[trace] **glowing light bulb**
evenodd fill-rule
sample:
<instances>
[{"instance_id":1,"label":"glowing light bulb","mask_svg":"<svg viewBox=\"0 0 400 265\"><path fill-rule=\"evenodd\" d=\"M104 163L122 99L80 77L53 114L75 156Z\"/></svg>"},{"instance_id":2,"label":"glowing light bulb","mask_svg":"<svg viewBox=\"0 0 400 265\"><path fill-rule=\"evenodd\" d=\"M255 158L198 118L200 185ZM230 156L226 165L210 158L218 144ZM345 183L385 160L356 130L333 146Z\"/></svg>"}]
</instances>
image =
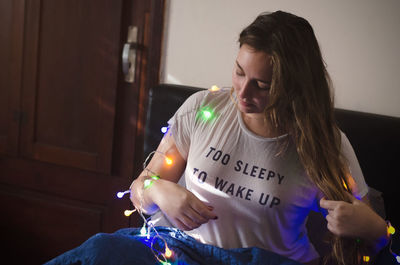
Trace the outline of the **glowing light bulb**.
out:
<instances>
[{"instance_id":1,"label":"glowing light bulb","mask_svg":"<svg viewBox=\"0 0 400 265\"><path fill-rule=\"evenodd\" d=\"M217 85L213 85L209 90L213 92L215 91L219 91L220 89Z\"/></svg>"},{"instance_id":2,"label":"glowing light bulb","mask_svg":"<svg viewBox=\"0 0 400 265\"><path fill-rule=\"evenodd\" d=\"M123 192L118 192L117 195L118 198L122 198L125 194L130 193L130 190L127 190Z\"/></svg>"},{"instance_id":3,"label":"glowing light bulb","mask_svg":"<svg viewBox=\"0 0 400 265\"><path fill-rule=\"evenodd\" d=\"M204 110L203 113L204 118L207 119L211 118L212 114L210 111L206 110Z\"/></svg>"},{"instance_id":4,"label":"glowing light bulb","mask_svg":"<svg viewBox=\"0 0 400 265\"><path fill-rule=\"evenodd\" d=\"M348 188L343 178L342 181L342 182L345 189L348 190Z\"/></svg>"},{"instance_id":5,"label":"glowing light bulb","mask_svg":"<svg viewBox=\"0 0 400 265\"><path fill-rule=\"evenodd\" d=\"M397 263L400 263L400 256L396 256L396 259Z\"/></svg>"},{"instance_id":6,"label":"glowing light bulb","mask_svg":"<svg viewBox=\"0 0 400 265\"><path fill-rule=\"evenodd\" d=\"M173 162L173 160L171 158L167 157L165 159L167 165L171 165Z\"/></svg>"},{"instance_id":7,"label":"glowing light bulb","mask_svg":"<svg viewBox=\"0 0 400 265\"><path fill-rule=\"evenodd\" d=\"M153 184L154 182L152 181L157 180L160 178L158 175L153 175L152 174L151 179L148 179L144 180L144 189L150 188Z\"/></svg>"},{"instance_id":8,"label":"glowing light bulb","mask_svg":"<svg viewBox=\"0 0 400 265\"><path fill-rule=\"evenodd\" d=\"M363 261L368 262L370 261L370 257L368 256L363 256Z\"/></svg>"},{"instance_id":9,"label":"glowing light bulb","mask_svg":"<svg viewBox=\"0 0 400 265\"><path fill-rule=\"evenodd\" d=\"M395 228L393 226L389 225L388 228L388 233L392 235L395 233Z\"/></svg>"},{"instance_id":10,"label":"glowing light bulb","mask_svg":"<svg viewBox=\"0 0 400 265\"><path fill-rule=\"evenodd\" d=\"M150 179L146 179L145 181L144 179L144 189L146 189L152 186L153 182L154 181Z\"/></svg>"},{"instance_id":11,"label":"glowing light bulb","mask_svg":"<svg viewBox=\"0 0 400 265\"><path fill-rule=\"evenodd\" d=\"M146 236L147 233L146 224L144 224L140 231L141 236Z\"/></svg>"},{"instance_id":12,"label":"glowing light bulb","mask_svg":"<svg viewBox=\"0 0 400 265\"><path fill-rule=\"evenodd\" d=\"M215 115L215 114L212 108L208 106L203 106L205 107L200 108L197 113L196 117L201 120L204 121L208 121L213 119Z\"/></svg>"},{"instance_id":13,"label":"glowing light bulb","mask_svg":"<svg viewBox=\"0 0 400 265\"><path fill-rule=\"evenodd\" d=\"M172 255L172 251L167 247L169 246L166 246L165 253L164 254L166 258L170 258Z\"/></svg>"},{"instance_id":14,"label":"glowing light bulb","mask_svg":"<svg viewBox=\"0 0 400 265\"><path fill-rule=\"evenodd\" d=\"M137 210L125 210L124 213L125 216L128 217L134 212Z\"/></svg>"},{"instance_id":15,"label":"glowing light bulb","mask_svg":"<svg viewBox=\"0 0 400 265\"><path fill-rule=\"evenodd\" d=\"M169 128L164 126L164 127L161 128L161 132L165 134L168 130Z\"/></svg>"}]
</instances>

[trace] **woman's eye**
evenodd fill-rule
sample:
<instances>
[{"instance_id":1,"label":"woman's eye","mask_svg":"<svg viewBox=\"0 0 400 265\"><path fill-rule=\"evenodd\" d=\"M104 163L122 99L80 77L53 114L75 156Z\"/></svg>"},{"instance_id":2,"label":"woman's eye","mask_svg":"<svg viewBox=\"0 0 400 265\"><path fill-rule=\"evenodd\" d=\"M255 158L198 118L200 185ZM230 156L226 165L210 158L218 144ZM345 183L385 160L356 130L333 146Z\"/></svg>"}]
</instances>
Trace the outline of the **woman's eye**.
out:
<instances>
[{"instance_id":1,"label":"woman's eye","mask_svg":"<svg viewBox=\"0 0 400 265\"><path fill-rule=\"evenodd\" d=\"M265 90L267 90L271 87L269 85L264 83L258 82L257 81L257 85L260 89Z\"/></svg>"},{"instance_id":2,"label":"woman's eye","mask_svg":"<svg viewBox=\"0 0 400 265\"><path fill-rule=\"evenodd\" d=\"M240 71L236 71L236 75L240 76L244 76L244 73Z\"/></svg>"}]
</instances>

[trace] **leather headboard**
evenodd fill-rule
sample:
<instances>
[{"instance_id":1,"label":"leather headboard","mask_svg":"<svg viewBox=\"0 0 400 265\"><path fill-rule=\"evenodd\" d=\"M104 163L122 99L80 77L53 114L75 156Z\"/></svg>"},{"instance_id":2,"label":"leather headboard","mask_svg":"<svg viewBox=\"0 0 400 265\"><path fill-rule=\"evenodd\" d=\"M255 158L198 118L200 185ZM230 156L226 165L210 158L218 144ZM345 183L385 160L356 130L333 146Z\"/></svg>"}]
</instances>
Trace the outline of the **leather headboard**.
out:
<instances>
[{"instance_id":1,"label":"leather headboard","mask_svg":"<svg viewBox=\"0 0 400 265\"><path fill-rule=\"evenodd\" d=\"M144 157L156 149L163 135L161 128L168 125L167 122L190 95L204 89L186 86L161 84L150 89L149 93L148 108L145 126L144 147Z\"/></svg>"},{"instance_id":2,"label":"leather headboard","mask_svg":"<svg viewBox=\"0 0 400 265\"><path fill-rule=\"evenodd\" d=\"M389 220L395 224L400 224L400 220L396 212L397 206L395 202L398 200L396 193L398 188L396 184L398 180L399 174L396 164L400 157L400 118L379 115L347 110L336 109L335 113L338 124L341 129L348 137L355 151L362 169L365 178L369 186L382 192L385 203L385 210ZM156 149L162 137L161 127L166 126L168 121L188 96L197 91L202 90L201 88L177 85L162 84L150 89L148 108L145 129L144 156L146 156L152 151Z\"/></svg>"}]
</instances>

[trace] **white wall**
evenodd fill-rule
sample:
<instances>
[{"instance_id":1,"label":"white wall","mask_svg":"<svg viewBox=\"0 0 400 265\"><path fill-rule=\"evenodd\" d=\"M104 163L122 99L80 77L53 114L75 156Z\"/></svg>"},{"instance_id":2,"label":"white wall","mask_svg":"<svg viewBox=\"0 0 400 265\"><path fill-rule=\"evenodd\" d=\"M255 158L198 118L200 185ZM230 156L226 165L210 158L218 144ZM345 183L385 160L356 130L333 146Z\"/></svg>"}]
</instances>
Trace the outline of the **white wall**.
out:
<instances>
[{"instance_id":1,"label":"white wall","mask_svg":"<svg viewBox=\"0 0 400 265\"><path fill-rule=\"evenodd\" d=\"M231 86L231 73L237 50L237 37L241 30L252 21L260 12L281 10L290 12L305 18L312 24L320 44L322 52L335 86L336 107L400 117L400 0L230 0L167 0L166 23L161 73L161 82L189 85L207 88L213 85Z\"/></svg>"}]
</instances>

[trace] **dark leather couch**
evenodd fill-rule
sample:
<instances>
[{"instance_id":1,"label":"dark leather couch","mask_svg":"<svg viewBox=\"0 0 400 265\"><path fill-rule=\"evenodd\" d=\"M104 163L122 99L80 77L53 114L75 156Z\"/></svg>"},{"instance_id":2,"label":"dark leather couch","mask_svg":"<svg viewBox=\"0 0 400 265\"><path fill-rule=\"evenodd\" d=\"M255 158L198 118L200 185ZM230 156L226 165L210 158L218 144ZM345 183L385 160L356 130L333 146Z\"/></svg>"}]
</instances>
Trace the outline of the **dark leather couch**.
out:
<instances>
[{"instance_id":1,"label":"dark leather couch","mask_svg":"<svg viewBox=\"0 0 400 265\"><path fill-rule=\"evenodd\" d=\"M390 220L395 227L400 225L397 202L397 193L400 174L397 168L397 161L400 165L400 118L340 109L335 109L336 118L340 128L348 137L355 151L362 169L365 178L370 188L371 200L374 207L379 214L386 219ZM162 137L161 127L166 126L168 121L188 96L202 88L177 85L163 84L154 87L150 90L145 130L144 152L145 156L157 148L157 146ZM310 237L322 235L314 226L314 232L311 231ZM320 223L317 227L323 227Z\"/></svg>"}]
</instances>

